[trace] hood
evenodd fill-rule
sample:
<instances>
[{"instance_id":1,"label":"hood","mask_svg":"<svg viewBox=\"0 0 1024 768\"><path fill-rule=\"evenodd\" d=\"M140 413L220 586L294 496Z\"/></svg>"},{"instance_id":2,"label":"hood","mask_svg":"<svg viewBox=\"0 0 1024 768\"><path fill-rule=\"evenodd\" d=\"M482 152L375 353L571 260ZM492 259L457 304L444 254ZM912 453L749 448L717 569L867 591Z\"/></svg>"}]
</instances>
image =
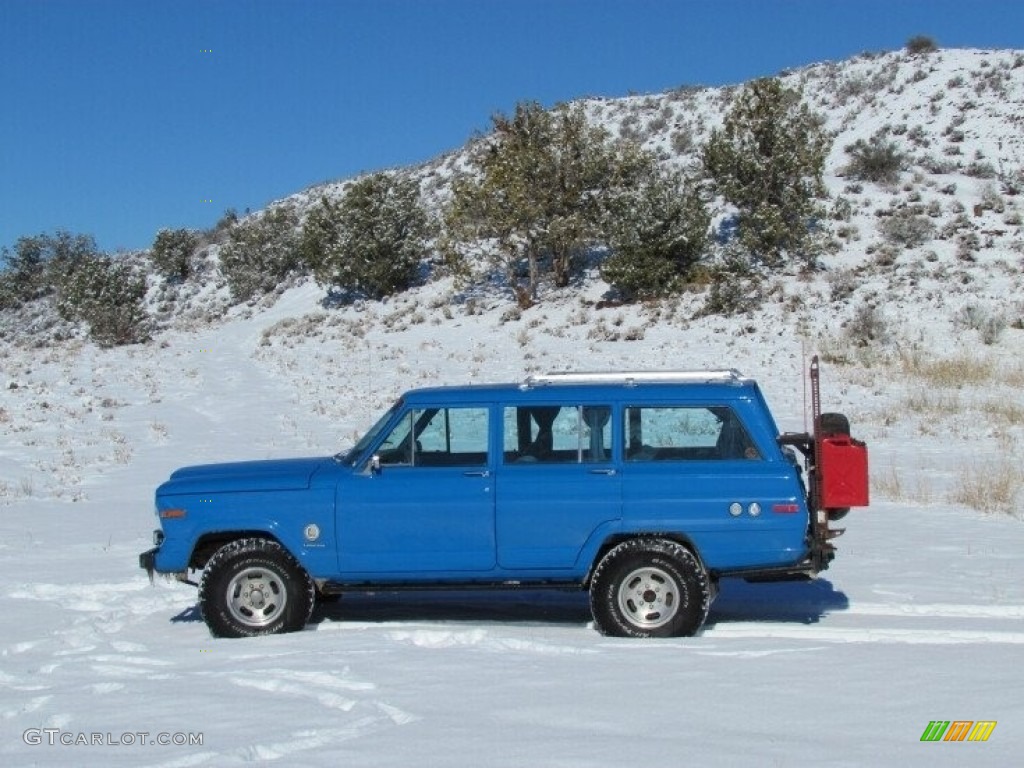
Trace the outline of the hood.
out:
<instances>
[{"instance_id":1,"label":"hood","mask_svg":"<svg viewBox=\"0 0 1024 768\"><path fill-rule=\"evenodd\" d=\"M190 466L179 469L172 473L169 480L159 487L157 495L251 491L300 490L309 488L312 477L319 468L331 462L330 458L318 457L313 458L255 461Z\"/></svg>"}]
</instances>

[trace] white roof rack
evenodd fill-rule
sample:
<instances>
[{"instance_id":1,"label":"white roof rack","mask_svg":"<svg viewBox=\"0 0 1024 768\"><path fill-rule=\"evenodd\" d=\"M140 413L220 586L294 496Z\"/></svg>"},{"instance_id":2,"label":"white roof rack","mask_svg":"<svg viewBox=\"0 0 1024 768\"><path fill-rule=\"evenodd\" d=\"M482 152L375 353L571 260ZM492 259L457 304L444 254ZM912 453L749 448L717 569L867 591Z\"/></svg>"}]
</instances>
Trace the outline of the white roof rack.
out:
<instances>
[{"instance_id":1,"label":"white roof rack","mask_svg":"<svg viewBox=\"0 0 1024 768\"><path fill-rule=\"evenodd\" d=\"M735 369L717 370L647 371L609 372L554 372L530 375L523 383L523 388L563 384L621 384L627 386L633 386L643 383L741 383L745 378Z\"/></svg>"}]
</instances>

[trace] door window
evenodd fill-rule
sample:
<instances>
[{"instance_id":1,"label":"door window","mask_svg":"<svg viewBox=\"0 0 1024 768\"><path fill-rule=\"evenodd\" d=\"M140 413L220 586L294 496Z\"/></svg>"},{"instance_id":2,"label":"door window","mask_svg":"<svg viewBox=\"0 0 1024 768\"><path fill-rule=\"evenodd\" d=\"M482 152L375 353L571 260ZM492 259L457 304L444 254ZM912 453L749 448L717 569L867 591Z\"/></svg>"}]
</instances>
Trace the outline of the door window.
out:
<instances>
[{"instance_id":1,"label":"door window","mask_svg":"<svg viewBox=\"0 0 1024 768\"><path fill-rule=\"evenodd\" d=\"M611 461L611 408L607 406L558 406L532 405L528 406L509 406L504 409L504 455L506 463L590 463Z\"/></svg>"},{"instance_id":2,"label":"door window","mask_svg":"<svg viewBox=\"0 0 1024 768\"><path fill-rule=\"evenodd\" d=\"M416 409L404 415L381 444L378 453L381 465L424 467L464 466L479 466L487 464L488 428L488 409L483 407Z\"/></svg>"}]
</instances>

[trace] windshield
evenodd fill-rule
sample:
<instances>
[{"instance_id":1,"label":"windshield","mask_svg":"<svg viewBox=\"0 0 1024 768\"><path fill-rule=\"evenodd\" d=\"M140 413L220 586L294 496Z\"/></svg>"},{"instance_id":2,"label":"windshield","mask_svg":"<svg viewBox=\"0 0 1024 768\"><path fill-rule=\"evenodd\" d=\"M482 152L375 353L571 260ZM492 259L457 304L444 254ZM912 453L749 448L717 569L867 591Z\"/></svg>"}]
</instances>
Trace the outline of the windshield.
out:
<instances>
[{"instance_id":1,"label":"windshield","mask_svg":"<svg viewBox=\"0 0 1024 768\"><path fill-rule=\"evenodd\" d=\"M363 436L351 449L338 453L334 458L341 463L346 464L350 464L367 449L367 448L376 438L390 420L393 415L402 405L402 400L398 399L392 406Z\"/></svg>"}]
</instances>

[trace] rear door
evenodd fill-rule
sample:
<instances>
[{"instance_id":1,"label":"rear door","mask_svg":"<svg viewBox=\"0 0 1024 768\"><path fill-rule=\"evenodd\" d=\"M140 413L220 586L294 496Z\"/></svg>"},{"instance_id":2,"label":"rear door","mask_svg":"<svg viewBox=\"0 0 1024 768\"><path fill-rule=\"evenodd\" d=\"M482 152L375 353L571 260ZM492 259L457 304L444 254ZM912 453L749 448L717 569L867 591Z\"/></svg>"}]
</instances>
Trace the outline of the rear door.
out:
<instances>
[{"instance_id":1,"label":"rear door","mask_svg":"<svg viewBox=\"0 0 1024 768\"><path fill-rule=\"evenodd\" d=\"M617 523L620 516L620 477L615 465L612 410L609 404L506 405L501 411L503 443L497 480L496 525L498 564L503 569L567 570L573 568L584 545L595 531L604 526Z\"/></svg>"}]
</instances>

